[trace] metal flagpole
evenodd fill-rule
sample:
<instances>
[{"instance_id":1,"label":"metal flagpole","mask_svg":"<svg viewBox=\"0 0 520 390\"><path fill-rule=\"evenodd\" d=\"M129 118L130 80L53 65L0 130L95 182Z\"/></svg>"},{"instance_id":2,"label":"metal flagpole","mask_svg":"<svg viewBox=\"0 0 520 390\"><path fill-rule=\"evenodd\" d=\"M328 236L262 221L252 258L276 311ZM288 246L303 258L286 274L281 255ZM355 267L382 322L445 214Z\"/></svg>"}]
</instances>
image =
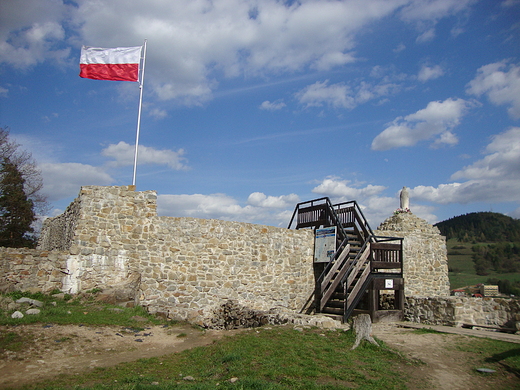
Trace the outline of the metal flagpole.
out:
<instances>
[{"instance_id":1,"label":"metal flagpole","mask_svg":"<svg viewBox=\"0 0 520 390\"><path fill-rule=\"evenodd\" d=\"M146 56L146 47L147 41L145 38L143 48L142 64L141 73L140 87L139 85L140 91L139 104L138 113L137 126L136 137L135 148L134 159L133 176L132 185L135 185L136 181L136 174L138 154L138 148L140 129L141 116L144 79L145 64Z\"/></svg>"}]
</instances>

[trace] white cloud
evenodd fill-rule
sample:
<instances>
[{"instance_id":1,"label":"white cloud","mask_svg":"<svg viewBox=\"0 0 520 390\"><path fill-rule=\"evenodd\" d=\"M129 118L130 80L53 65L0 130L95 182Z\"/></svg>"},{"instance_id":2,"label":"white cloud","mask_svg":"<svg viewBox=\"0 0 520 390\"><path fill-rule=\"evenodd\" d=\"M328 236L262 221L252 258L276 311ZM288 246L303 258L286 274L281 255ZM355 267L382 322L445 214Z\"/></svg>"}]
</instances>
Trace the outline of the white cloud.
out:
<instances>
[{"instance_id":1,"label":"white cloud","mask_svg":"<svg viewBox=\"0 0 520 390\"><path fill-rule=\"evenodd\" d=\"M113 178L101 168L85 164L75 163L43 163L38 166L41 170L44 183L44 192L48 197L48 201L55 201L69 197L76 196L81 186L90 185L109 185L114 182Z\"/></svg>"},{"instance_id":2,"label":"white cloud","mask_svg":"<svg viewBox=\"0 0 520 390\"><path fill-rule=\"evenodd\" d=\"M236 199L224 194L215 194L205 195L201 194L163 195L158 195L158 214L163 216L186 217L227 220L232 221L256 223L260 221L265 224L270 224L274 226L287 226L290 220L292 210L299 201L299 199L295 194L277 197L269 196L259 193L254 193L249 196L248 205L242 206Z\"/></svg>"},{"instance_id":3,"label":"white cloud","mask_svg":"<svg viewBox=\"0 0 520 390\"><path fill-rule=\"evenodd\" d=\"M382 196L387 187L375 185L368 185L364 186L358 185L354 185L348 180L344 180L337 177L327 177L317 186L311 192L330 198L333 204L356 200L362 212L367 219L372 229L376 229L378 225L390 216L399 206L399 193L392 197ZM433 206L428 206L412 204L414 214L431 222L436 222L437 218L432 212Z\"/></svg>"},{"instance_id":4,"label":"white cloud","mask_svg":"<svg viewBox=\"0 0 520 390\"><path fill-rule=\"evenodd\" d=\"M8 91L9 93L8 89L4 88L0 86L0 97L7 97L8 95Z\"/></svg>"},{"instance_id":5,"label":"white cloud","mask_svg":"<svg viewBox=\"0 0 520 390\"><path fill-rule=\"evenodd\" d=\"M399 53L405 50L406 48L406 46L402 43L401 43L392 51L395 53Z\"/></svg>"},{"instance_id":6,"label":"white cloud","mask_svg":"<svg viewBox=\"0 0 520 390\"><path fill-rule=\"evenodd\" d=\"M168 115L166 111L157 108L153 108L153 109L149 111L149 115L156 119L163 119L167 117Z\"/></svg>"},{"instance_id":7,"label":"white cloud","mask_svg":"<svg viewBox=\"0 0 520 390\"><path fill-rule=\"evenodd\" d=\"M0 3L0 61L22 68L34 65L45 60L61 61L69 57L71 48L66 44L73 44L76 48L83 44L106 47L138 45L148 37L147 66L147 83L159 99L167 100L174 99L189 105L199 105L211 98L212 92L218 85L215 75L222 74L229 77L299 71L309 68L325 70L355 62L356 36L372 23L397 12L406 23L435 23L441 18L453 15L469 7L471 0L406 1L402 0L329 1L313 0L298 2L285 2L274 0L220 0L208 1L178 0L171 2L160 0L138 0L130 2L126 0L80 0L73 7L60 0L5 0Z\"/></svg>"},{"instance_id":8,"label":"white cloud","mask_svg":"<svg viewBox=\"0 0 520 390\"><path fill-rule=\"evenodd\" d=\"M423 65L420 70L418 76L418 80L422 82L425 82L434 79L436 79L444 75L444 71L441 66L437 65L430 67L426 65Z\"/></svg>"},{"instance_id":9,"label":"white cloud","mask_svg":"<svg viewBox=\"0 0 520 390\"><path fill-rule=\"evenodd\" d=\"M358 188L349 185L351 181L345 180L341 180L335 177L328 177L322 181L319 185L312 190L313 193L334 197L340 201L345 201L357 199L364 199L381 193L386 187L369 185L364 188Z\"/></svg>"},{"instance_id":10,"label":"white cloud","mask_svg":"<svg viewBox=\"0 0 520 390\"><path fill-rule=\"evenodd\" d=\"M509 105L508 112L510 116L516 119L520 119L520 66L515 64L509 64L505 60L500 62L489 64L482 67L477 71L477 76L468 84L466 92L473 95L479 96L486 94L489 100L496 105Z\"/></svg>"},{"instance_id":11,"label":"white cloud","mask_svg":"<svg viewBox=\"0 0 520 390\"><path fill-rule=\"evenodd\" d=\"M342 108L351 109L355 107L355 102L349 87L344 84L336 84L328 85L329 80L322 82L317 82L304 88L295 95L299 102L307 107L320 107L326 104L334 108Z\"/></svg>"},{"instance_id":12,"label":"white cloud","mask_svg":"<svg viewBox=\"0 0 520 390\"><path fill-rule=\"evenodd\" d=\"M377 98L387 96L394 94L401 89L401 85L388 81L389 77L385 77L380 83L370 83L363 81L358 82L353 88L343 83L333 84L329 85L329 79L322 82L317 82L304 88L295 94L295 96L299 103L303 105L307 108L312 107L321 107L325 105L337 109L353 109L358 105ZM377 69L372 71L377 74Z\"/></svg>"},{"instance_id":13,"label":"white cloud","mask_svg":"<svg viewBox=\"0 0 520 390\"><path fill-rule=\"evenodd\" d=\"M465 167L452 175L451 180L457 180L463 178L471 180L485 180L508 179L520 181L520 127L514 127L506 131L493 137L492 141L486 148L485 152L487 155L482 159L469 166Z\"/></svg>"},{"instance_id":14,"label":"white cloud","mask_svg":"<svg viewBox=\"0 0 520 390\"><path fill-rule=\"evenodd\" d=\"M444 17L456 14L467 9L467 8L478 0L420 0L418 1L412 1L401 10L401 16L404 20L411 21L437 21Z\"/></svg>"},{"instance_id":15,"label":"white cloud","mask_svg":"<svg viewBox=\"0 0 520 390\"><path fill-rule=\"evenodd\" d=\"M62 25L69 7L64 5L62 1L54 0L27 0L23 2L15 0L3 0L0 4L0 60L17 68L25 68L49 59L60 63L70 55L70 48L60 48L60 44L66 36Z\"/></svg>"},{"instance_id":16,"label":"white cloud","mask_svg":"<svg viewBox=\"0 0 520 390\"><path fill-rule=\"evenodd\" d=\"M263 110L274 111L279 110L286 106L286 104L281 100L277 100L273 102L268 101L264 101L260 106L259 108Z\"/></svg>"},{"instance_id":17,"label":"white cloud","mask_svg":"<svg viewBox=\"0 0 520 390\"><path fill-rule=\"evenodd\" d=\"M410 197L442 204L480 202L518 202L520 190L520 127L514 127L494 137L485 150L486 156L456 172L451 176L451 180L457 180L461 181L448 184L442 184L436 187L428 186L419 186L410 190Z\"/></svg>"},{"instance_id":18,"label":"white cloud","mask_svg":"<svg viewBox=\"0 0 520 390\"><path fill-rule=\"evenodd\" d=\"M258 192L253 192L248 198L247 203L251 205L256 207L273 208L280 208L293 207L300 202L299 198L296 194L284 195L276 197L274 196L266 196L265 194Z\"/></svg>"},{"instance_id":19,"label":"white cloud","mask_svg":"<svg viewBox=\"0 0 520 390\"><path fill-rule=\"evenodd\" d=\"M425 43L434 40L435 36L436 36L434 28L430 28L417 37L416 42L419 43Z\"/></svg>"},{"instance_id":20,"label":"white cloud","mask_svg":"<svg viewBox=\"0 0 520 390\"><path fill-rule=\"evenodd\" d=\"M443 101L435 101L428 103L427 107L405 117L399 117L394 120L392 124L377 136L374 139L372 143L372 150L379 150L381 151L399 147L412 146L421 141L430 139L436 136L438 136L433 145L435 147L444 144L452 145L458 142L457 137L450 131L459 124L461 119L466 113L473 103L460 99L450 99Z\"/></svg>"},{"instance_id":21,"label":"white cloud","mask_svg":"<svg viewBox=\"0 0 520 390\"><path fill-rule=\"evenodd\" d=\"M407 22L415 23L416 27L420 34L415 41L418 43L425 43L434 39L436 35L435 27L440 19L467 11L467 9L479 0L420 0L416 1L411 1L404 7L400 11L401 19Z\"/></svg>"},{"instance_id":22,"label":"white cloud","mask_svg":"<svg viewBox=\"0 0 520 390\"><path fill-rule=\"evenodd\" d=\"M347 54L340 52L331 52L324 55L312 66L318 70L328 70L334 67L343 65L357 61L354 55L349 53Z\"/></svg>"},{"instance_id":23,"label":"white cloud","mask_svg":"<svg viewBox=\"0 0 520 390\"><path fill-rule=\"evenodd\" d=\"M165 165L175 170L180 170L187 169L187 167L184 163L185 159L183 156L185 152L182 148L176 151L168 150L159 150L152 147L148 147L143 145L139 145L138 152L138 164L146 164ZM119 167L124 166L129 166L133 165L134 161L135 145L131 145L121 140L118 144L112 144L102 150L102 155L116 159L108 165Z\"/></svg>"}]
</instances>

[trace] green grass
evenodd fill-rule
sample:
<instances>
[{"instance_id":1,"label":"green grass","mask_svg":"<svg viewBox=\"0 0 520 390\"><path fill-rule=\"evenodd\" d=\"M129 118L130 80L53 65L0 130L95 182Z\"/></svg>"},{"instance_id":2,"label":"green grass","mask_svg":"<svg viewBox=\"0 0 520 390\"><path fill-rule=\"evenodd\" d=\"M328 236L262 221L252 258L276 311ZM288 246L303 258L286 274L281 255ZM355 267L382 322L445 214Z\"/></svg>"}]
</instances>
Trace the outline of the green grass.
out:
<instances>
[{"instance_id":1,"label":"green grass","mask_svg":"<svg viewBox=\"0 0 520 390\"><path fill-rule=\"evenodd\" d=\"M95 300L95 293L89 294L73 299L68 300L56 298L51 295L47 295L39 293L33 294L26 292L15 292L3 295L16 300L22 297L26 297L38 300L45 304L40 308L40 313L36 315L25 315L25 311L32 306L27 303L23 304L18 310L24 313L24 317L20 319L14 319L10 316L15 310L0 309L0 325L13 325L39 323L66 324L101 325L113 325L131 327L139 327L146 323L151 324L161 324L166 322L149 315L142 307L128 308L124 308L114 305L108 305Z\"/></svg>"},{"instance_id":2,"label":"green grass","mask_svg":"<svg viewBox=\"0 0 520 390\"><path fill-rule=\"evenodd\" d=\"M420 334L442 334L444 333L435 330L431 328L419 328L421 329L417 329L413 330L413 333Z\"/></svg>"},{"instance_id":3,"label":"green grass","mask_svg":"<svg viewBox=\"0 0 520 390\"><path fill-rule=\"evenodd\" d=\"M71 388L98 389L281 389L329 390L353 387L360 389L406 389L407 378L399 368L412 363L386 347L380 347L364 342L354 351L350 350L355 338L351 332L310 329L298 332L290 327L274 327L250 330L232 337L227 337L209 346L196 348L179 353L158 358L142 359L135 362L122 364L112 368L99 368L88 373L72 376L67 376L26 387L30 389L67 389ZM192 381L183 380L187 377L193 377ZM237 378L236 382L231 382L232 378Z\"/></svg>"},{"instance_id":4,"label":"green grass","mask_svg":"<svg viewBox=\"0 0 520 390\"><path fill-rule=\"evenodd\" d=\"M494 278L513 281L520 280L520 273L500 273L492 272L488 275L484 276L477 275L474 268L474 264L472 260L472 255L473 253L471 249L474 244L460 242L454 239L447 240L448 262L449 268L456 272L449 272L450 288L455 289L467 286L475 285L479 283L485 283L490 278Z\"/></svg>"},{"instance_id":5,"label":"green grass","mask_svg":"<svg viewBox=\"0 0 520 390\"><path fill-rule=\"evenodd\" d=\"M514 344L498 340L478 338L471 338L460 341L456 344L456 349L465 352L470 352L475 368L489 368L496 369L497 365L504 367L515 375L520 377L520 344Z\"/></svg>"}]
</instances>

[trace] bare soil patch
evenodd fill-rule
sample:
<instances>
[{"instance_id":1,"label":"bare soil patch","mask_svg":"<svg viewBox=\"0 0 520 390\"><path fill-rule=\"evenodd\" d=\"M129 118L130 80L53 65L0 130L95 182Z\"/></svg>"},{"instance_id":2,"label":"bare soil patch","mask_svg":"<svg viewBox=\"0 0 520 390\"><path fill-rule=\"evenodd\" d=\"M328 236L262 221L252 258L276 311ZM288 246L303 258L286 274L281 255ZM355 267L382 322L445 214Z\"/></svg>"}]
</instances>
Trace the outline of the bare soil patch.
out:
<instances>
[{"instance_id":1,"label":"bare soil patch","mask_svg":"<svg viewBox=\"0 0 520 390\"><path fill-rule=\"evenodd\" d=\"M120 363L169 354L203 345L207 345L233 331L203 330L188 325L162 326L147 327L143 330L109 326L48 325L34 324L36 325L0 326L0 334L15 333L21 336L23 344L18 351L0 350L0 388L15 387L56 376L62 373L76 373L96 367L109 367Z\"/></svg>"}]
</instances>

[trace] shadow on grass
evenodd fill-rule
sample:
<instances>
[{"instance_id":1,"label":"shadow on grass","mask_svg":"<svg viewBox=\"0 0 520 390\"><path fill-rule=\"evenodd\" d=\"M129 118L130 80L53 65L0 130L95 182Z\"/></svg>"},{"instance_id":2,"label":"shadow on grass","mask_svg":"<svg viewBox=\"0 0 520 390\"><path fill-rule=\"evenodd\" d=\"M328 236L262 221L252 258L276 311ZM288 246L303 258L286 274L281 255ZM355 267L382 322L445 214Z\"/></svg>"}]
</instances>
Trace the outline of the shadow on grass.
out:
<instances>
[{"instance_id":1,"label":"shadow on grass","mask_svg":"<svg viewBox=\"0 0 520 390\"><path fill-rule=\"evenodd\" d=\"M493 355L485 359L485 362L492 363L497 363L504 367L507 371L515 375L520 379L520 369L511 366L506 360L520 362L520 348L516 348L499 353Z\"/></svg>"}]
</instances>

